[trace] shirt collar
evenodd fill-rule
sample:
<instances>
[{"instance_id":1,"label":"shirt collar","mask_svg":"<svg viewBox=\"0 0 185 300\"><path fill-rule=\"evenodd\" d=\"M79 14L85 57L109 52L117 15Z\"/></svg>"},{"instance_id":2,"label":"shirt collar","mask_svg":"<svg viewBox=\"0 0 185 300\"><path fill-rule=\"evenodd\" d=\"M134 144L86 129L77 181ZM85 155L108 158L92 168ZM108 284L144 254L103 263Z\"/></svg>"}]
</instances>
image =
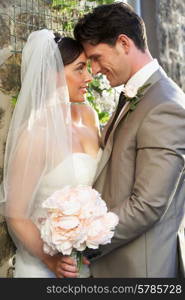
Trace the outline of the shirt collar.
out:
<instances>
[{"instance_id":1,"label":"shirt collar","mask_svg":"<svg viewBox=\"0 0 185 300\"><path fill-rule=\"evenodd\" d=\"M144 83L148 80L151 75L157 71L160 67L158 62L157 59L153 59L152 61L147 64L133 75L128 81L125 86L125 88L132 87L136 88L137 89L144 85Z\"/></svg>"}]
</instances>

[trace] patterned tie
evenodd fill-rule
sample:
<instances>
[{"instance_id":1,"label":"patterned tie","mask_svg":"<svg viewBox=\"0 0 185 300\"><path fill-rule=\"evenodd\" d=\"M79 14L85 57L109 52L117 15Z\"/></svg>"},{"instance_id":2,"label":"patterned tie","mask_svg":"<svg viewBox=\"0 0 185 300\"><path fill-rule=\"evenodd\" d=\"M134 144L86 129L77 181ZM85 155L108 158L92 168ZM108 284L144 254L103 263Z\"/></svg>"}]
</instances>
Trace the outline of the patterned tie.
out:
<instances>
[{"instance_id":1,"label":"patterned tie","mask_svg":"<svg viewBox=\"0 0 185 300\"><path fill-rule=\"evenodd\" d=\"M105 145L111 132L115 122L119 114L126 102L125 96L123 92L120 93L120 94L118 103L116 111L113 119L109 127L108 128L108 129L105 136Z\"/></svg>"}]
</instances>

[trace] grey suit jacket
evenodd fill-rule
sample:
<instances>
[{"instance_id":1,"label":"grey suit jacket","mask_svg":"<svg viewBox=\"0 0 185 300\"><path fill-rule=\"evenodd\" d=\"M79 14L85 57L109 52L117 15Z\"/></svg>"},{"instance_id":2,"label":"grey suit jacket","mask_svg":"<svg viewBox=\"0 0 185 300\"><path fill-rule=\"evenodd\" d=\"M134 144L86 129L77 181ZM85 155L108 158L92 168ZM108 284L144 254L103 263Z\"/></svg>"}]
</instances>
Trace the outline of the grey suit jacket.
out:
<instances>
[{"instance_id":1,"label":"grey suit jacket","mask_svg":"<svg viewBox=\"0 0 185 300\"><path fill-rule=\"evenodd\" d=\"M176 277L178 273L177 233L185 210L185 96L181 89L160 69L151 76L147 82L151 84L133 112L127 113L129 109L128 103L121 113L108 139L96 176L94 186L102 195L107 204L108 208L119 216L119 222L112 243L101 247L102 253L90 264L93 277ZM102 136L102 144L104 143L104 139L109 123Z\"/></svg>"}]
</instances>

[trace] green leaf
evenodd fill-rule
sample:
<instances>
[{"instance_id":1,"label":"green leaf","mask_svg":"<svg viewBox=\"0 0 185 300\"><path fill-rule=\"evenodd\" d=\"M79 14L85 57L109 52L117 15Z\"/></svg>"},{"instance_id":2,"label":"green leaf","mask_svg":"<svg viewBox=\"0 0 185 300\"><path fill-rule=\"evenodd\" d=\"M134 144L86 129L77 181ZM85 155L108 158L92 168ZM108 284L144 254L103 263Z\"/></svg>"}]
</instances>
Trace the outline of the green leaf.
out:
<instances>
[{"instance_id":1,"label":"green leaf","mask_svg":"<svg viewBox=\"0 0 185 300\"><path fill-rule=\"evenodd\" d=\"M151 85L150 83L144 85L138 89L138 93L136 94L142 94L145 89Z\"/></svg>"},{"instance_id":2,"label":"green leaf","mask_svg":"<svg viewBox=\"0 0 185 300\"><path fill-rule=\"evenodd\" d=\"M14 107L16 105L19 93L17 94L13 96L12 95L11 102Z\"/></svg>"}]
</instances>

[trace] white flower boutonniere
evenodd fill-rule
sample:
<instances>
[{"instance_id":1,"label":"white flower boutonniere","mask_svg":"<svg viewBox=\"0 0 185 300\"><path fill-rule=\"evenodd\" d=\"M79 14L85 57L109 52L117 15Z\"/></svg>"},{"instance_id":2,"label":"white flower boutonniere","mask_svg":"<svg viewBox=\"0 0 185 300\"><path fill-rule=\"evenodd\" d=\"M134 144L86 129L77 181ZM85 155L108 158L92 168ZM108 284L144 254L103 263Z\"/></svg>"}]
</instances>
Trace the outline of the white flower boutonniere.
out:
<instances>
[{"instance_id":1,"label":"white flower boutonniere","mask_svg":"<svg viewBox=\"0 0 185 300\"><path fill-rule=\"evenodd\" d=\"M134 111L136 107L136 106L140 100L143 96L143 93L145 89L151 85L150 83L144 85L139 88L134 87L130 86L124 88L123 91L124 94L127 102L128 100L130 103L130 111Z\"/></svg>"}]
</instances>

